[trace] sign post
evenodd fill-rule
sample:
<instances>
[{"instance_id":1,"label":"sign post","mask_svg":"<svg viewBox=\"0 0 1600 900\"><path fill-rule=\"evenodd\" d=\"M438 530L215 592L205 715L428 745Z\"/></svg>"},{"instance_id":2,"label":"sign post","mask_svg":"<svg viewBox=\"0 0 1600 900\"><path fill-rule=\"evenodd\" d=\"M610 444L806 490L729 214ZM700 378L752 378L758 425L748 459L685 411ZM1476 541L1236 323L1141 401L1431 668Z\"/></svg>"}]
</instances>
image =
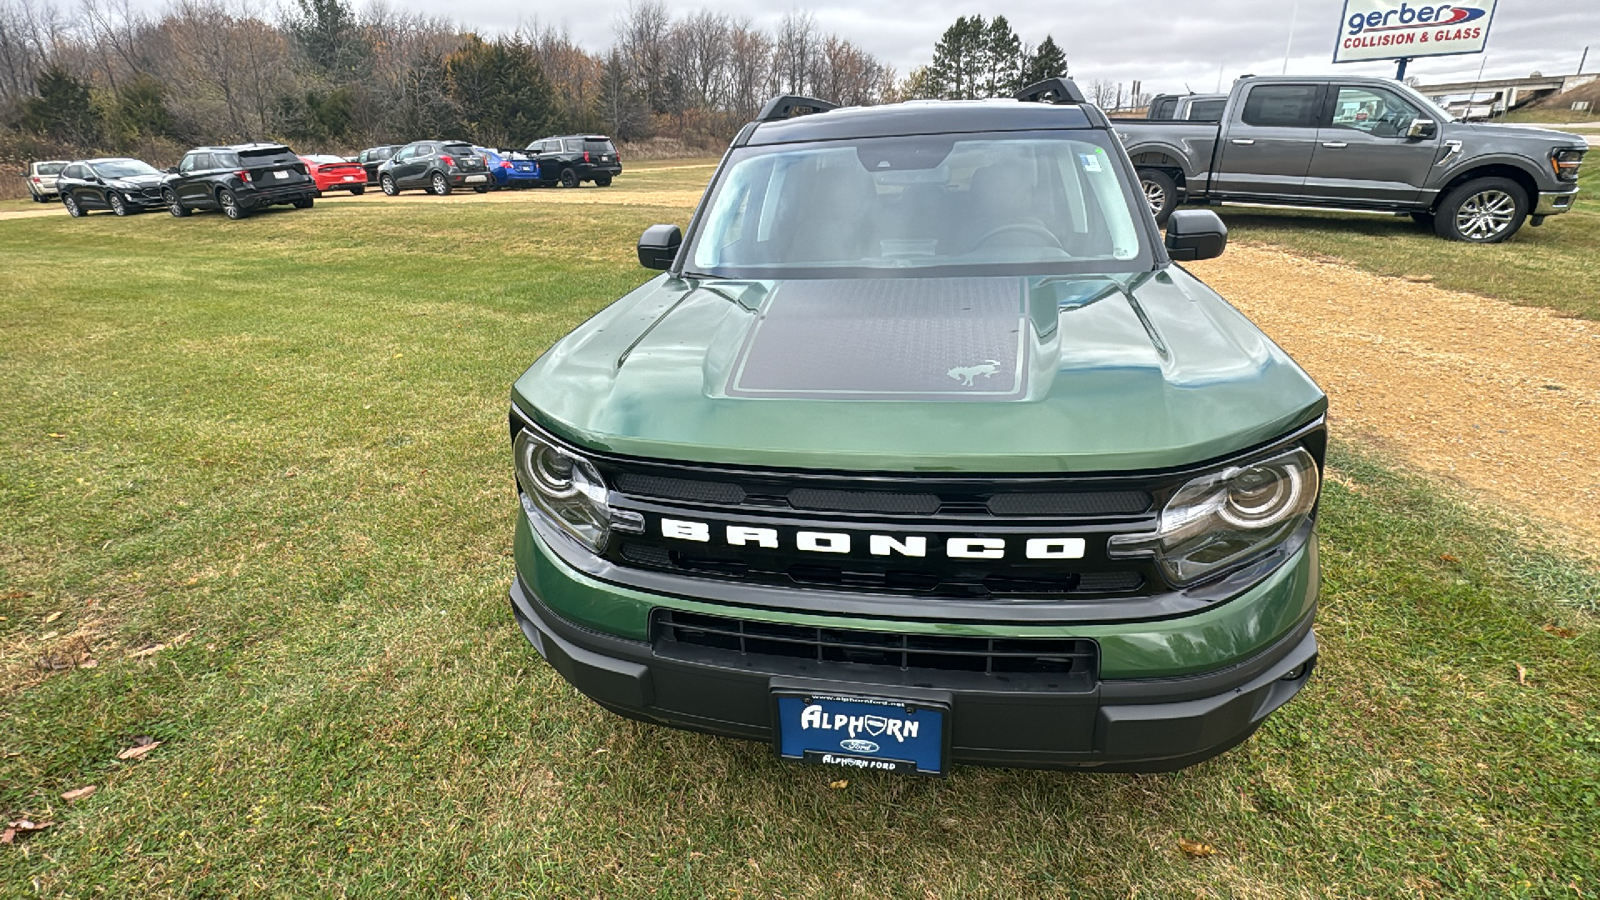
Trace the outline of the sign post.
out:
<instances>
[{"instance_id":1,"label":"sign post","mask_svg":"<svg viewBox=\"0 0 1600 900\"><path fill-rule=\"evenodd\" d=\"M1456 2L1434 2L1406 0L1346 0L1333 58L1334 63L1397 60L1396 80L1403 80L1409 62L1418 58L1479 53L1485 50L1497 0L1460 0Z\"/></svg>"}]
</instances>

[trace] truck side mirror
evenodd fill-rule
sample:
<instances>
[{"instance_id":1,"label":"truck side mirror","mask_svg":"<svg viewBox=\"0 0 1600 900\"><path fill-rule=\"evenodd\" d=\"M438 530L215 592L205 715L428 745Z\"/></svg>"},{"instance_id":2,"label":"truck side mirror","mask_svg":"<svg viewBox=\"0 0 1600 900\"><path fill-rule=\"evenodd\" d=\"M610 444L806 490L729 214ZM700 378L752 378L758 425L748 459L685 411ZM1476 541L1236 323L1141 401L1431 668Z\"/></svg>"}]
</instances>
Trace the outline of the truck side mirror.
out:
<instances>
[{"instance_id":1,"label":"truck side mirror","mask_svg":"<svg viewBox=\"0 0 1600 900\"><path fill-rule=\"evenodd\" d=\"M682 240L681 232L678 226L670 224L657 224L646 229L638 242L637 251L640 263L643 267L660 270L666 270L670 268L676 256Z\"/></svg>"},{"instance_id":2,"label":"truck side mirror","mask_svg":"<svg viewBox=\"0 0 1600 900\"><path fill-rule=\"evenodd\" d=\"M1177 210L1172 212L1168 220L1165 241L1169 257L1175 261L1190 261L1214 258L1223 254L1227 241L1227 227L1216 213L1210 210Z\"/></svg>"},{"instance_id":3,"label":"truck side mirror","mask_svg":"<svg viewBox=\"0 0 1600 900\"><path fill-rule=\"evenodd\" d=\"M1427 139L1435 136L1437 127L1435 121L1428 119L1418 119L1412 120L1405 135L1409 139Z\"/></svg>"}]
</instances>

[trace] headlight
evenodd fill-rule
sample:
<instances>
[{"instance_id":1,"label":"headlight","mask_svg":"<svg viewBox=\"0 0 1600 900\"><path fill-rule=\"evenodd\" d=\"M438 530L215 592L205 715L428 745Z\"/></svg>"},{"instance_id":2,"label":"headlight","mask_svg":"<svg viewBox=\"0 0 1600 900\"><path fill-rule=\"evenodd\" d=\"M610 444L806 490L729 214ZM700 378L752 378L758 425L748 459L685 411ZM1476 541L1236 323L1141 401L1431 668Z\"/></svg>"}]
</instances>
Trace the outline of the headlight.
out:
<instances>
[{"instance_id":1,"label":"headlight","mask_svg":"<svg viewBox=\"0 0 1600 900\"><path fill-rule=\"evenodd\" d=\"M1572 182L1577 181L1578 173L1585 151L1580 149L1559 149L1552 152L1552 163L1556 177L1561 181Z\"/></svg>"},{"instance_id":2,"label":"headlight","mask_svg":"<svg viewBox=\"0 0 1600 900\"><path fill-rule=\"evenodd\" d=\"M518 433L514 442L515 467L525 512L531 517L540 515L597 553L604 547L609 533L610 517L606 487L600 475L591 463L552 444L525 428Z\"/></svg>"},{"instance_id":3,"label":"headlight","mask_svg":"<svg viewBox=\"0 0 1600 900\"><path fill-rule=\"evenodd\" d=\"M1319 492L1319 476L1316 462L1306 450L1299 448L1268 459L1199 476L1177 491L1161 512L1156 532L1112 537L1109 543L1110 556L1121 558L1153 554L1169 580L1179 586L1191 584L1269 550L1293 534L1313 512Z\"/></svg>"}]
</instances>

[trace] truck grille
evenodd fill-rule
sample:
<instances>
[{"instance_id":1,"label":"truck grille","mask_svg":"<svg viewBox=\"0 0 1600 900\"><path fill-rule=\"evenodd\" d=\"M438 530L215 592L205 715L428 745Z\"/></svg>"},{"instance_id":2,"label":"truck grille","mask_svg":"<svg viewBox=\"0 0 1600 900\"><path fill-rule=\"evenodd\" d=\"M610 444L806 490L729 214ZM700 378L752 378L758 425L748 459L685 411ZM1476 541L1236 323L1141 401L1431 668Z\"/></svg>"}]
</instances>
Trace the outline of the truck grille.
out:
<instances>
[{"instance_id":1,"label":"truck grille","mask_svg":"<svg viewBox=\"0 0 1600 900\"><path fill-rule=\"evenodd\" d=\"M905 634L781 624L660 609L655 610L652 632L656 644L672 643L738 654L742 657L768 657L808 660L823 663L845 663L903 670L959 671L995 675L1033 675L1076 676L1092 682L1098 670L1098 647L1094 641L1081 639L1027 639Z\"/></svg>"}]
</instances>

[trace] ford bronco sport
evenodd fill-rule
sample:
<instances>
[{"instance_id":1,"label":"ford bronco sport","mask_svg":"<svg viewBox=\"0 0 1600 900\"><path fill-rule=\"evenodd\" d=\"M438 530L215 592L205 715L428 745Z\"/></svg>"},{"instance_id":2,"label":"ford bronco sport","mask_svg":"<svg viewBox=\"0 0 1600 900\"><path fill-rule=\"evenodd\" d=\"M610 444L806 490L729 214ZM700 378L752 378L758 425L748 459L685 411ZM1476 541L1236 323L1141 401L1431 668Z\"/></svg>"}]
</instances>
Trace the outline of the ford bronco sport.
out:
<instances>
[{"instance_id":1,"label":"ford bronco sport","mask_svg":"<svg viewBox=\"0 0 1600 900\"><path fill-rule=\"evenodd\" d=\"M1052 78L1011 100L923 102L843 110L809 98L778 97L735 138L687 229L654 225L638 244L641 263L664 271L556 343L513 385L509 424L519 496L511 602L523 634L564 678L608 710L644 721L768 742L782 758L870 770L943 775L954 763L1145 772L1186 767L1237 745L1306 684L1318 654L1312 626L1319 585L1315 524L1325 443L1325 395L1274 343L1175 261L1220 254L1227 233L1211 210L1175 212L1164 243L1110 122L1068 80Z\"/></svg>"}]
</instances>

